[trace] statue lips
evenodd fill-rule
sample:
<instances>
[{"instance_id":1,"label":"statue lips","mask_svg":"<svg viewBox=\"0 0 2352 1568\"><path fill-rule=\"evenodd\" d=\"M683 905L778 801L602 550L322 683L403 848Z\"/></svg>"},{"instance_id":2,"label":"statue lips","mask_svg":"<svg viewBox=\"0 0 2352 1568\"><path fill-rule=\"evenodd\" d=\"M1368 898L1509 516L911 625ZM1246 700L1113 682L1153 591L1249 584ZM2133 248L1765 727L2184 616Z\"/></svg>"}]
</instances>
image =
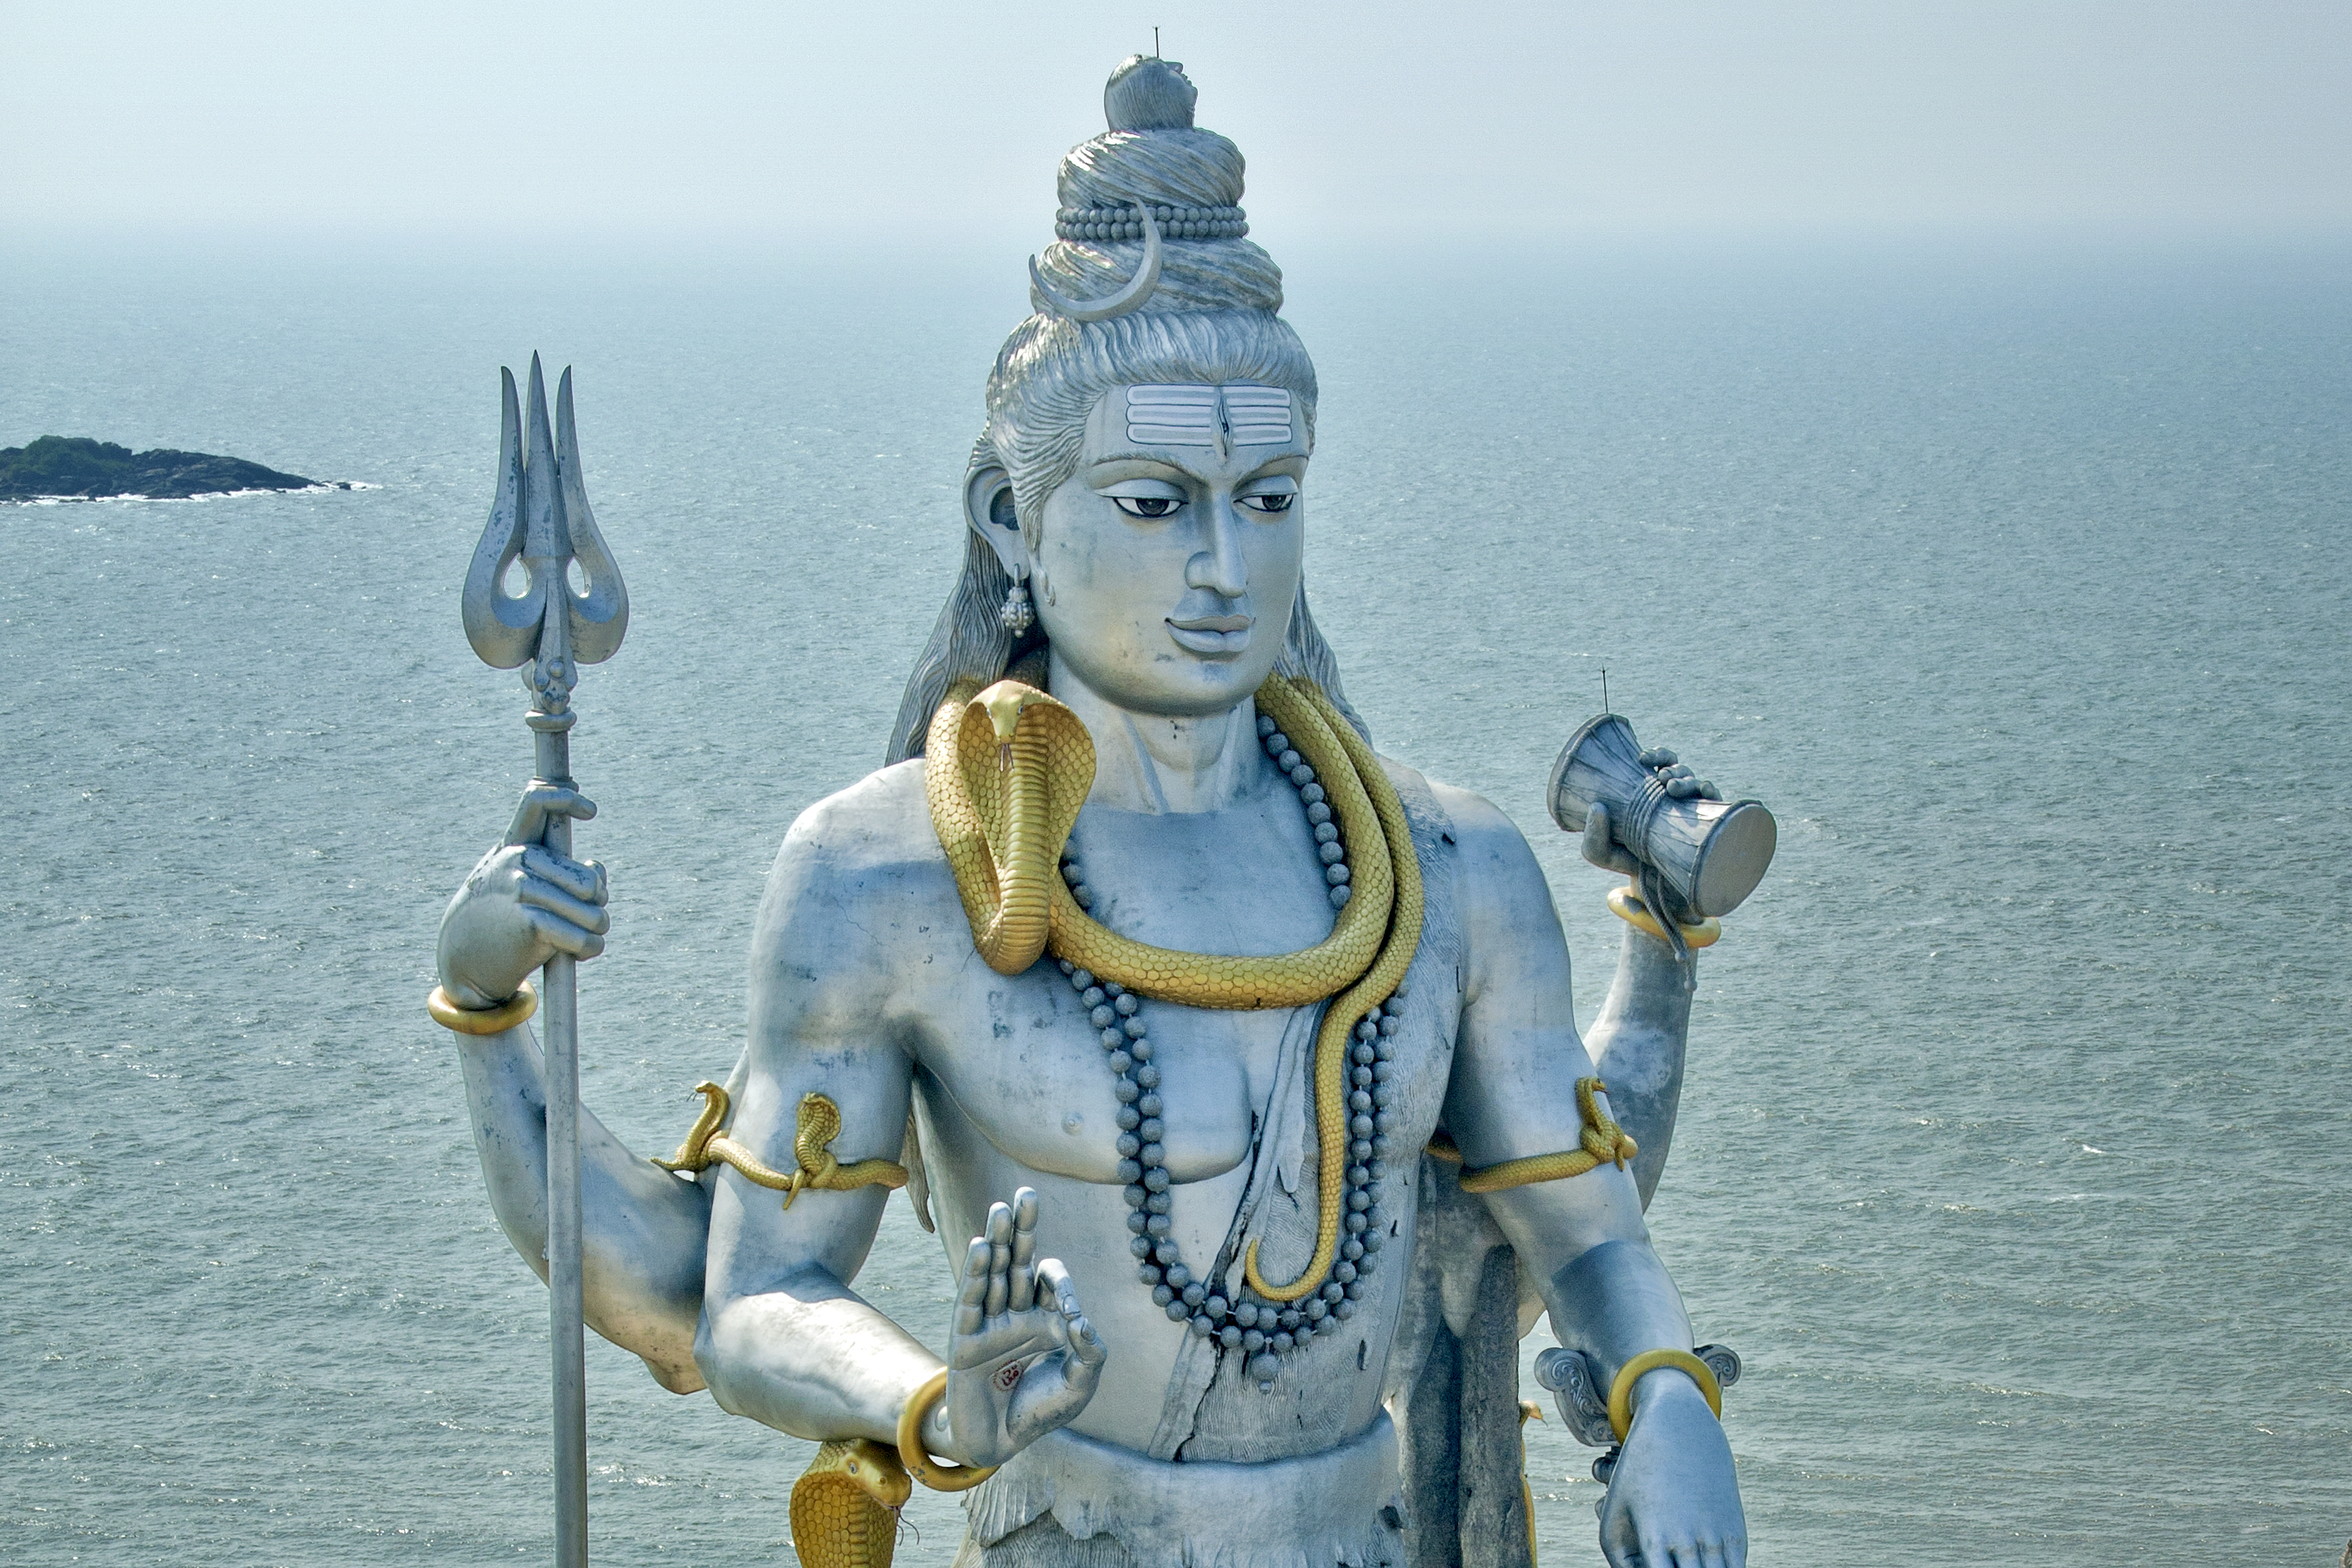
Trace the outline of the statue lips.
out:
<instances>
[{"instance_id":1,"label":"statue lips","mask_svg":"<svg viewBox=\"0 0 2352 1568\"><path fill-rule=\"evenodd\" d=\"M1171 638L1189 652L1219 661L1237 657L1247 649L1254 620L1246 591L1231 598L1210 588L1196 585L1185 594L1165 622Z\"/></svg>"},{"instance_id":2,"label":"statue lips","mask_svg":"<svg viewBox=\"0 0 2352 1568\"><path fill-rule=\"evenodd\" d=\"M1208 658L1223 659L1235 657L1246 650L1254 618L1244 613L1168 618L1166 624L1175 641L1189 651Z\"/></svg>"}]
</instances>

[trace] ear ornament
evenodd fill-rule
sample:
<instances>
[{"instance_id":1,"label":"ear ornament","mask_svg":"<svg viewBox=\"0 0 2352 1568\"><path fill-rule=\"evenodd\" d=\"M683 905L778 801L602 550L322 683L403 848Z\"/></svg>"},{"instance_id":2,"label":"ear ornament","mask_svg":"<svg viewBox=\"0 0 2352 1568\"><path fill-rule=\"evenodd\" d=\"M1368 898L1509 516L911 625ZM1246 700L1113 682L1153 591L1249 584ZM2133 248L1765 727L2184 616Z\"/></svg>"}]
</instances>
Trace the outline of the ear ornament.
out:
<instances>
[{"instance_id":1,"label":"ear ornament","mask_svg":"<svg viewBox=\"0 0 2352 1568\"><path fill-rule=\"evenodd\" d=\"M1001 625L1016 638L1025 634L1034 623L1034 615L1024 574L1016 574L1007 594L999 616Z\"/></svg>"}]
</instances>

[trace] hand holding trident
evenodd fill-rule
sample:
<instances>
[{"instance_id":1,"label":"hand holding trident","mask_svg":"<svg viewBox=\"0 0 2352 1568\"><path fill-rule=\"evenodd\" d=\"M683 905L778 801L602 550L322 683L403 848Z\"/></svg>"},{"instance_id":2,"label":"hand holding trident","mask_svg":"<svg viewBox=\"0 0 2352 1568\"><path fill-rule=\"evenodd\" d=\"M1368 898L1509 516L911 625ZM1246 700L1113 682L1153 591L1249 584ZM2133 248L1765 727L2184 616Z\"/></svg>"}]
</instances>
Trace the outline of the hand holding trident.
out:
<instances>
[{"instance_id":1,"label":"hand holding trident","mask_svg":"<svg viewBox=\"0 0 2352 1568\"><path fill-rule=\"evenodd\" d=\"M602 949L602 869L572 861L572 820L593 816L594 806L578 794L570 766L571 698L579 665L606 660L624 640L628 612L625 586L596 528L583 485L568 367L560 382L552 441L540 359L534 353L530 371L528 445L513 375L502 368L503 413L499 489L467 576L462 603L465 630L475 653L495 668L521 667L533 700L524 721L535 735L535 773L503 849L486 858L471 881L495 868L520 879L539 952L555 949L543 963L547 1174L547 1278L551 1294L558 1568L584 1568L586 1525L582 1235L576 964ZM452 976L452 932L445 924L442 1006L505 1010L499 977ZM529 576L520 595L507 593L504 580L519 558ZM585 589L572 586L575 563Z\"/></svg>"}]
</instances>

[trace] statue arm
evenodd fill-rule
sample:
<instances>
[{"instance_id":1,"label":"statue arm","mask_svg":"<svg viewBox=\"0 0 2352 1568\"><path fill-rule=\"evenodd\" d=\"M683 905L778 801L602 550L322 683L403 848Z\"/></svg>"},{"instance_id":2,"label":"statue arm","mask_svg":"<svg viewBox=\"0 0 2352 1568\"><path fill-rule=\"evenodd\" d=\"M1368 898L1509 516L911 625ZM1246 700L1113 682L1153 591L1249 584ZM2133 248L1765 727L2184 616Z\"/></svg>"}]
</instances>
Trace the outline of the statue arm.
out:
<instances>
[{"instance_id":1,"label":"statue arm","mask_svg":"<svg viewBox=\"0 0 2352 1568\"><path fill-rule=\"evenodd\" d=\"M876 1237L888 1191L881 1185L784 1194L755 1184L733 1168L713 1166L704 1305L695 1359L721 1407L807 1439L894 1439L901 1408L941 1363L935 1355L849 1288ZM841 1127L830 1147L839 1161L898 1157L908 1112L913 1062L889 1031L895 956L888 949L893 879L852 863L858 836L846 813L820 805L795 825L770 878L752 942L750 1071L727 1134L773 1170L794 1172L798 1107L805 1095L823 1094L838 1108ZM928 1433L939 1454L955 1456L944 1429Z\"/></svg>"},{"instance_id":2,"label":"statue arm","mask_svg":"<svg viewBox=\"0 0 2352 1568\"><path fill-rule=\"evenodd\" d=\"M1586 1038L1599 1075L1605 1079L1614 1119L1635 1139L1640 1152L1630 1167L1644 1211L1659 1183L1670 1148L1683 1081L1691 1001L1683 974L1666 943L1628 925L1623 933L1617 969L1599 1015Z\"/></svg>"},{"instance_id":3,"label":"statue arm","mask_svg":"<svg viewBox=\"0 0 2352 1568\"><path fill-rule=\"evenodd\" d=\"M1594 1071L1574 1026L1567 948L1540 869L1517 829L1485 802L1448 791L1444 801L1454 820L1465 943L1464 1001L1444 1119L1469 1170L1578 1148L1582 1123L1573 1085ZM1486 1193L1482 1198L1542 1297L1559 1342L1586 1355L1604 1391L1632 1358L1648 1350L1692 1350L1691 1326L1675 1285L1650 1246L1633 1173L1606 1163L1581 1174ZM1633 1384L1633 1418L1601 1510L1601 1545L1611 1563L1719 1561L1737 1568L1745 1562L1745 1526L1729 1447L1696 1382L1674 1367L1655 1367Z\"/></svg>"},{"instance_id":4,"label":"statue arm","mask_svg":"<svg viewBox=\"0 0 2352 1568\"><path fill-rule=\"evenodd\" d=\"M581 1110L584 1315L599 1335L643 1357L657 1380L673 1392L691 1393L704 1386L692 1352L700 1310L708 1198L700 1184L674 1176L634 1154L583 1105ZM546 1278L547 1194L545 1084L541 1054L528 1025L490 1037L456 1036L476 1143L496 1217L509 1240L542 1279Z\"/></svg>"},{"instance_id":5,"label":"statue arm","mask_svg":"<svg viewBox=\"0 0 2352 1568\"><path fill-rule=\"evenodd\" d=\"M1444 803L1454 822L1466 960L1463 1005L1444 1121L1470 1171L1579 1148L1582 1124L1574 1086L1595 1071L1574 1024L1569 955L1541 870L1517 828L1488 803L1461 792L1445 791ZM1670 1283L1660 1299L1646 1293L1621 1301L1555 1299L1553 1279L1594 1250L1608 1247L1613 1256L1651 1256L1641 1201L1631 1172L1605 1163L1580 1177L1537 1182L1485 1194L1485 1201L1555 1315L1554 1328L1564 1344L1593 1352L1608 1373L1640 1351L1664 1346L1689 1349L1689 1326Z\"/></svg>"}]
</instances>

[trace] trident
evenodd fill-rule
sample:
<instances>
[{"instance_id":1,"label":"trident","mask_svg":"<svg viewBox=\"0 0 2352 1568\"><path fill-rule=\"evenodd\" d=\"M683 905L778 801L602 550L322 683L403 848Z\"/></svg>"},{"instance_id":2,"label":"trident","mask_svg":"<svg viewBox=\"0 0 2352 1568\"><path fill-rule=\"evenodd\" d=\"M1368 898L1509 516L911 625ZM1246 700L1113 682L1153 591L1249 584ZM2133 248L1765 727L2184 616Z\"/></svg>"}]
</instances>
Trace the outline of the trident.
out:
<instances>
[{"instance_id":1,"label":"trident","mask_svg":"<svg viewBox=\"0 0 2352 1568\"><path fill-rule=\"evenodd\" d=\"M570 764L571 698L579 665L604 661L619 648L629 616L625 586L593 519L581 473L569 367L559 385L552 442L540 359L534 353L530 372L527 448L513 374L502 367L502 426L498 490L467 576L462 603L464 629L476 654L496 669L521 667L533 703L524 721L535 734L535 785L575 789ZM551 1308L557 1568L584 1568L586 1559L586 1472L576 960L558 953L543 965L543 998L548 1199L547 1255ZM541 842L551 852L568 857L572 848L572 818L550 813ZM529 576L520 595L506 592L506 575L519 558ZM575 563L585 582L584 592L571 585Z\"/></svg>"}]
</instances>

